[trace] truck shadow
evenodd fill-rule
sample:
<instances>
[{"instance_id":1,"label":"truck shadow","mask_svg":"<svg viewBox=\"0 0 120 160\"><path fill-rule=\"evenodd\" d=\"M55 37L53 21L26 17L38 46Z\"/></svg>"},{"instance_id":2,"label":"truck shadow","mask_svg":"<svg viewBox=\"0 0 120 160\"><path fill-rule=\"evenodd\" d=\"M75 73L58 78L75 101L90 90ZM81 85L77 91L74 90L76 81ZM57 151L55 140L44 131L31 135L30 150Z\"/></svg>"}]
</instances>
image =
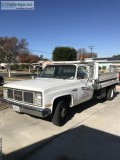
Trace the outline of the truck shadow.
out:
<instances>
[{"instance_id":1,"label":"truck shadow","mask_svg":"<svg viewBox=\"0 0 120 160\"><path fill-rule=\"evenodd\" d=\"M24 147L7 154L3 153L3 157L1 157L5 160L48 160L46 159L53 160L108 160L119 160L120 158L120 150L119 152L120 144L120 137L109 133L92 128L89 127L84 125L82 125L70 129L58 134L52 136L45 139L38 140L37 142ZM14 138L13 136L13 140L14 142ZM13 144L8 144L11 145Z\"/></svg>"},{"instance_id":2,"label":"truck shadow","mask_svg":"<svg viewBox=\"0 0 120 160\"><path fill-rule=\"evenodd\" d=\"M64 123L66 123L70 120L76 115L74 114L80 113L88 109L89 108L93 107L97 104L99 103L103 103L107 101L104 99L100 100L96 99L91 99L93 100L90 100L86 102L82 103L71 108L70 107L69 113L66 119L66 122Z\"/></svg>"}]
</instances>

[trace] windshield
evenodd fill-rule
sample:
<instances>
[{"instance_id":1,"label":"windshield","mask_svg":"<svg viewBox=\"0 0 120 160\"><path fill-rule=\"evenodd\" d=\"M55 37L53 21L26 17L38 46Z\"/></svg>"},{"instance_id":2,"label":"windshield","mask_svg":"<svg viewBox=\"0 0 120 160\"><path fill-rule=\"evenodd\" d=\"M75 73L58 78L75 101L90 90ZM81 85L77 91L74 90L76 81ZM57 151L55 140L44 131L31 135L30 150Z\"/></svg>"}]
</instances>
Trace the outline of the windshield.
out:
<instances>
[{"instance_id":1,"label":"windshield","mask_svg":"<svg viewBox=\"0 0 120 160\"><path fill-rule=\"evenodd\" d=\"M52 78L67 79L74 79L75 76L76 66L72 65L49 65L51 66L47 66L40 75L40 77L48 78Z\"/></svg>"}]
</instances>

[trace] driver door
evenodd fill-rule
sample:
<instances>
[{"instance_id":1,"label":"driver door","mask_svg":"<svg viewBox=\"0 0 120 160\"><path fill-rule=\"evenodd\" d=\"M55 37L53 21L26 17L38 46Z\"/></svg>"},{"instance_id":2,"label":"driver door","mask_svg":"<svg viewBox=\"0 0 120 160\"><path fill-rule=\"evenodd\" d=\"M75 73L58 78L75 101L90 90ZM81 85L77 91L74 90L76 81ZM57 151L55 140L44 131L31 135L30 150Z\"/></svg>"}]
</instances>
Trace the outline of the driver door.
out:
<instances>
[{"instance_id":1,"label":"driver door","mask_svg":"<svg viewBox=\"0 0 120 160\"><path fill-rule=\"evenodd\" d=\"M92 86L93 82L89 80L89 67L91 66L79 66L77 72L77 78L80 84L78 88L78 102L80 103L90 100L92 98L94 89L93 88Z\"/></svg>"}]
</instances>

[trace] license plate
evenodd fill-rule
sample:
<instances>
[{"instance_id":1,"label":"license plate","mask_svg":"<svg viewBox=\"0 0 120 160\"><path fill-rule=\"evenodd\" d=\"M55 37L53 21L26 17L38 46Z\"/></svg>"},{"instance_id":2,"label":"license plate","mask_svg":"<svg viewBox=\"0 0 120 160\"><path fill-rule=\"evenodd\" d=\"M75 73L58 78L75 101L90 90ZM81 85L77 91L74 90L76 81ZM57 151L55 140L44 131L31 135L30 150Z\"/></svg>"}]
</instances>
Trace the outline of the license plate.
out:
<instances>
[{"instance_id":1,"label":"license plate","mask_svg":"<svg viewBox=\"0 0 120 160\"><path fill-rule=\"evenodd\" d=\"M14 111L20 112L20 107L15 105L12 105Z\"/></svg>"}]
</instances>

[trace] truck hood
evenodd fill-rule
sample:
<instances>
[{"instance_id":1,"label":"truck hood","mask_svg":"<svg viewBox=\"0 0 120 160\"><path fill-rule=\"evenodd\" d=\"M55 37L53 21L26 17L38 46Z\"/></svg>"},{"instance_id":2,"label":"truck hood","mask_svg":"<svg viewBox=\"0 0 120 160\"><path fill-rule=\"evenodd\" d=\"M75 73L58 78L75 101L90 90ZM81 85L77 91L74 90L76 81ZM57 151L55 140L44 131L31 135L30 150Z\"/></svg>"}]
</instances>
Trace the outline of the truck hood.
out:
<instances>
[{"instance_id":1,"label":"truck hood","mask_svg":"<svg viewBox=\"0 0 120 160\"><path fill-rule=\"evenodd\" d=\"M27 90L38 91L42 91L46 89L53 88L51 87L59 86L63 84L70 83L67 81L73 81L71 80L58 79L46 78L37 78L35 79L29 80L17 81L5 84L4 87L8 87L13 88Z\"/></svg>"}]
</instances>

